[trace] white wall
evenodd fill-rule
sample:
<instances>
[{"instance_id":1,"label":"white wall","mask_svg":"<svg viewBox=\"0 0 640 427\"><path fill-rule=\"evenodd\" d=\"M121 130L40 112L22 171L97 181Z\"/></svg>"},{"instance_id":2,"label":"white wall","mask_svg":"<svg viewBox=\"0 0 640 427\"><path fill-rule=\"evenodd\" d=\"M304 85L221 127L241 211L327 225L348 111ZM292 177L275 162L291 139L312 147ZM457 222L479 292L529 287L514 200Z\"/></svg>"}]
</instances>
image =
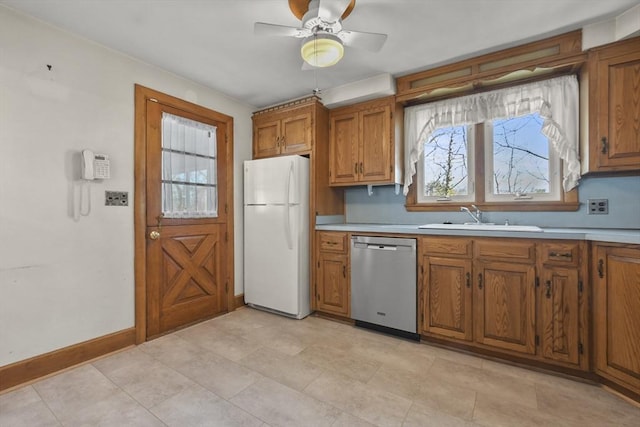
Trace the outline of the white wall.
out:
<instances>
[{"instance_id":1,"label":"white wall","mask_svg":"<svg viewBox=\"0 0 640 427\"><path fill-rule=\"evenodd\" d=\"M134 170L134 82L185 99L234 117L235 245L235 294L242 293L242 161L251 157L251 107L204 87L44 24L0 6L0 366L134 326L133 174ZM74 220L71 206L78 201L78 153L83 147L109 154L112 166L112 179L91 185L92 212L89 216ZM104 207L104 190L129 191L129 207Z\"/></svg>"}]
</instances>

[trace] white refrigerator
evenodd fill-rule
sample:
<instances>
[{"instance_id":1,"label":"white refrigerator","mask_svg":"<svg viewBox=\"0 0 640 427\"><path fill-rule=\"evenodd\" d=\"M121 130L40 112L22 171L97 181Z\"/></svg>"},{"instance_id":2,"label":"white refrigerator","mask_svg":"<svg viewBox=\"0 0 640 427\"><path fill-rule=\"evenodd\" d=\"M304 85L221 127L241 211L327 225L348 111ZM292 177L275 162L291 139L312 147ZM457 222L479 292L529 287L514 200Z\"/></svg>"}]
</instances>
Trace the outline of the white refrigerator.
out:
<instances>
[{"instance_id":1,"label":"white refrigerator","mask_svg":"<svg viewBox=\"0 0 640 427\"><path fill-rule=\"evenodd\" d=\"M309 257L309 160L299 155L244 161L244 300L249 305L299 319L303 318L310 314Z\"/></svg>"}]
</instances>

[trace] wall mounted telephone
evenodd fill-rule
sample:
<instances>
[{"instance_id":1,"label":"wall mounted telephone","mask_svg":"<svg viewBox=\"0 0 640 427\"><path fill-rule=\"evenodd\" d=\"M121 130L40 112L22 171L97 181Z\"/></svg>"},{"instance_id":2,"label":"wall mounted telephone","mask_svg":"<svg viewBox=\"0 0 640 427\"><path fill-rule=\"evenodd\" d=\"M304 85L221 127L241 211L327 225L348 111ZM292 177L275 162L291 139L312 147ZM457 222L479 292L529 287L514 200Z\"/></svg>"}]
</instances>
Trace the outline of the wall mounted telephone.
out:
<instances>
[{"instance_id":1,"label":"wall mounted telephone","mask_svg":"<svg viewBox=\"0 0 640 427\"><path fill-rule=\"evenodd\" d=\"M90 150L82 150L82 179L88 180L101 179L110 179L110 162L107 155L94 153Z\"/></svg>"}]
</instances>

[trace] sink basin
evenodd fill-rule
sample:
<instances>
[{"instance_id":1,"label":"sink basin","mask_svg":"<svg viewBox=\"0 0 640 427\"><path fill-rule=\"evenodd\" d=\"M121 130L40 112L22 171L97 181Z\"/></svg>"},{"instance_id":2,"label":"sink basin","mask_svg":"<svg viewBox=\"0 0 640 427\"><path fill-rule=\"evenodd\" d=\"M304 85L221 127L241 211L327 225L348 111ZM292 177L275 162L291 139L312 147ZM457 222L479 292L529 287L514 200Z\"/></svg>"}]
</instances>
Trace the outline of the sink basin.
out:
<instances>
[{"instance_id":1,"label":"sink basin","mask_svg":"<svg viewBox=\"0 0 640 427\"><path fill-rule=\"evenodd\" d=\"M485 231L502 231L525 232L540 232L544 231L540 227L527 225L511 225L489 224L429 224L418 226L422 229L437 229L462 230Z\"/></svg>"}]
</instances>

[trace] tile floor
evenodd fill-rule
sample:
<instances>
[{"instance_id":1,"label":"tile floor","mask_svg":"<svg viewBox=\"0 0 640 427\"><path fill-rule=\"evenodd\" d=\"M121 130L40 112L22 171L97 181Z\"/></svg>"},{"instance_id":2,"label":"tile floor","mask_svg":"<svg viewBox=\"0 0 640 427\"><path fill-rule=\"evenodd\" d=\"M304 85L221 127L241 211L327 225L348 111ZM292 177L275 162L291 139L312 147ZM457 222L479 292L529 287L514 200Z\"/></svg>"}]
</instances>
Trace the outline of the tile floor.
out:
<instances>
[{"instance_id":1,"label":"tile floor","mask_svg":"<svg viewBox=\"0 0 640 427\"><path fill-rule=\"evenodd\" d=\"M7 393L0 395L0 426L338 426L640 426L640 408L598 387L494 362L428 345L415 343L316 317L297 321L248 308L243 308L234 312L84 365Z\"/></svg>"}]
</instances>

